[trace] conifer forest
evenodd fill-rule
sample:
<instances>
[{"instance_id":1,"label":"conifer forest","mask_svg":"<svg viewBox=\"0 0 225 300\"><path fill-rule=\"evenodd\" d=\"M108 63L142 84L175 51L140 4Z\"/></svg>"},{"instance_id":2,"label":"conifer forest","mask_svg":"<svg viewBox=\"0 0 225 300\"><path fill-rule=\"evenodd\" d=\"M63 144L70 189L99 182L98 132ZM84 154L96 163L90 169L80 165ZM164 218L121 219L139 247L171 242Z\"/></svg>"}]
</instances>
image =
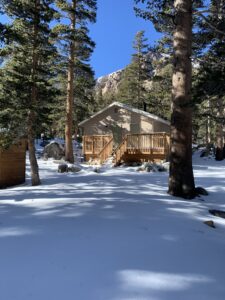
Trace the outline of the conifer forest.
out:
<instances>
[{"instance_id":1,"label":"conifer forest","mask_svg":"<svg viewBox=\"0 0 225 300\"><path fill-rule=\"evenodd\" d=\"M225 137L225 0L15 0L0 0L0 267L0 300L151 300L220 300L225 299Z\"/></svg>"}]
</instances>

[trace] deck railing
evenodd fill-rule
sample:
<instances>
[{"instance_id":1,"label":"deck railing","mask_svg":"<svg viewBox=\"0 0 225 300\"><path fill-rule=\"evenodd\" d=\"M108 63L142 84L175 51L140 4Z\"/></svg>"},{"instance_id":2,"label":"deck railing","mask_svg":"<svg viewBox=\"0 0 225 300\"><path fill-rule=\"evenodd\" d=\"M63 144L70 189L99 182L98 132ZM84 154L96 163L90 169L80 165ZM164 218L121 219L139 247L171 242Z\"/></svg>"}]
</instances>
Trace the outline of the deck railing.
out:
<instances>
[{"instance_id":1,"label":"deck railing","mask_svg":"<svg viewBox=\"0 0 225 300\"><path fill-rule=\"evenodd\" d=\"M170 137L168 133L164 133L160 132L162 133L138 134L127 134L123 141L115 151L116 163L120 162L124 154L129 155L135 154L138 155L158 155L158 154L162 155L166 158L168 158L170 141Z\"/></svg>"},{"instance_id":2,"label":"deck railing","mask_svg":"<svg viewBox=\"0 0 225 300\"><path fill-rule=\"evenodd\" d=\"M84 156L86 154L98 155L109 141L112 139L112 135L95 135L93 136L83 136L83 152Z\"/></svg>"},{"instance_id":3,"label":"deck railing","mask_svg":"<svg viewBox=\"0 0 225 300\"><path fill-rule=\"evenodd\" d=\"M169 147L169 135L166 133L151 133L149 134L128 134L127 137L127 150L129 154L129 152L138 151L142 153L159 153L164 154L168 151Z\"/></svg>"},{"instance_id":4,"label":"deck railing","mask_svg":"<svg viewBox=\"0 0 225 300\"><path fill-rule=\"evenodd\" d=\"M119 163L123 158L123 156L135 155L138 157L148 155L152 158L156 157L160 157L164 159L168 158L170 141L170 137L168 133L159 132L161 133L137 134L129 134L125 136L122 142L114 151L116 163ZM101 163L105 161L112 154L113 146L113 135L96 135L94 136L83 136L83 153L87 159L92 157L98 159Z\"/></svg>"}]
</instances>

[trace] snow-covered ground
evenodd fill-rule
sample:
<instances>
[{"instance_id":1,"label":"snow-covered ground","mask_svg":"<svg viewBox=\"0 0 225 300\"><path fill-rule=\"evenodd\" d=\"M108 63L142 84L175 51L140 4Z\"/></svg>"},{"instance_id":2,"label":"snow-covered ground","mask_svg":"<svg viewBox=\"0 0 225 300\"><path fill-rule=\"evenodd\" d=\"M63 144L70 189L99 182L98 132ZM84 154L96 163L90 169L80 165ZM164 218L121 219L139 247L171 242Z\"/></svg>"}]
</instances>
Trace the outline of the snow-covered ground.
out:
<instances>
[{"instance_id":1,"label":"snow-covered ground","mask_svg":"<svg viewBox=\"0 0 225 300\"><path fill-rule=\"evenodd\" d=\"M42 185L37 187L31 187L28 179L26 184L0 191L0 300L7 300L177 300L225 300L225 219L209 215L208 208L225 210L225 161L219 163L209 159L200 159L194 155L196 185L205 187L211 194L188 202L178 198L173 198L166 193L167 187L168 173L145 173L137 172L135 167L117 168L104 167L100 173L93 172L93 167L84 165L81 172L74 174L58 174L56 164L51 161L39 160ZM215 230L204 224L205 220L213 220L216 226Z\"/></svg>"}]
</instances>

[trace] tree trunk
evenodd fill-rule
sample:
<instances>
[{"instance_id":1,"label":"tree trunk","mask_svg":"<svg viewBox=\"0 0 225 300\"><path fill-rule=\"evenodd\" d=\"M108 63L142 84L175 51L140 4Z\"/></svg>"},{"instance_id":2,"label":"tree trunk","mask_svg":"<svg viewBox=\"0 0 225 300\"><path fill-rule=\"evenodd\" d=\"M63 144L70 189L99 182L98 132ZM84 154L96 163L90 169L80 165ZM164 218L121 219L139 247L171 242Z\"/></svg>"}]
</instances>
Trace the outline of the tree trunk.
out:
<instances>
[{"instance_id":1,"label":"tree trunk","mask_svg":"<svg viewBox=\"0 0 225 300\"><path fill-rule=\"evenodd\" d=\"M73 146L72 142L73 122L73 115L74 87L74 71L75 49L75 42L73 39L70 43L70 51L68 69L68 78L67 89L66 110L66 114L65 135L65 160L71 163L74 163ZM71 25L70 26L71 31L73 32L75 31L76 19L75 15L76 7L76 0L73 0L72 9L70 16Z\"/></svg>"},{"instance_id":2,"label":"tree trunk","mask_svg":"<svg viewBox=\"0 0 225 300\"><path fill-rule=\"evenodd\" d=\"M218 117L216 128L216 148L215 159L219 161L223 160L224 158L223 148L224 146L223 129L223 125L222 121L224 117L223 108L223 102L221 98L219 98L217 102L217 119Z\"/></svg>"},{"instance_id":3,"label":"tree trunk","mask_svg":"<svg viewBox=\"0 0 225 300\"><path fill-rule=\"evenodd\" d=\"M35 116L33 112L30 112L29 115L29 119L28 124L29 122L28 131L28 141L29 157L31 169L31 178L32 186L35 186L40 184L41 183L39 175L39 170L35 152L35 141L34 137L33 126L35 118Z\"/></svg>"},{"instance_id":4,"label":"tree trunk","mask_svg":"<svg viewBox=\"0 0 225 300\"><path fill-rule=\"evenodd\" d=\"M35 3L35 13L33 30L34 40L33 48L32 61L32 77L31 100L31 107L28 116L28 143L29 157L31 169L31 176L32 184L33 186L41 184L40 183L39 172L35 151L35 144L34 140L35 140L34 126L36 119L35 110L34 112L35 107L37 104L38 93L36 83L36 79L38 63L37 44L38 27L40 20L39 21L40 7L40 0L36 0Z\"/></svg>"},{"instance_id":5,"label":"tree trunk","mask_svg":"<svg viewBox=\"0 0 225 300\"><path fill-rule=\"evenodd\" d=\"M212 135L211 131L211 127L212 127L210 115L208 115L206 121L206 147L209 149L211 145L212 141L212 139L211 135ZM209 99L208 104L208 108L210 114L211 112L211 104Z\"/></svg>"},{"instance_id":6,"label":"tree trunk","mask_svg":"<svg viewBox=\"0 0 225 300\"><path fill-rule=\"evenodd\" d=\"M174 6L176 14L175 21L176 26L174 34L174 60L173 77L172 100L171 134L171 148L170 163L169 186L168 193L172 195L191 199L195 197L195 187L192 164L192 114L191 91L192 69L191 61L192 45L192 0L174 0Z\"/></svg>"}]
</instances>

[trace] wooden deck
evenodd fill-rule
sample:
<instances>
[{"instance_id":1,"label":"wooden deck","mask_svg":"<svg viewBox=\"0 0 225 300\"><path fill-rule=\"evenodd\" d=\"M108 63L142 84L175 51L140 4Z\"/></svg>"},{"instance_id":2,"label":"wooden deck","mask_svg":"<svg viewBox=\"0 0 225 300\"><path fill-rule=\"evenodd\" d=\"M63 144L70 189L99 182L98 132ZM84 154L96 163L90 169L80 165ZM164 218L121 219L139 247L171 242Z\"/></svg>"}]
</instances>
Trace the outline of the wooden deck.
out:
<instances>
[{"instance_id":1,"label":"wooden deck","mask_svg":"<svg viewBox=\"0 0 225 300\"><path fill-rule=\"evenodd\" d=\"M167 133L152 133L150 134L128 134L124 139L121 145L117 148L115 152L115 156L116 164L120 164L122 162L141 162L156 161L167 160L169 156L169 152L170 138Z\"/></svg>"},{"instance_id":2,"label":"wooden deck","mask_svg":"<svg viewBox=\"0 0 225 300\"><path fill-rule=\"evenodd\" d=\"M93 159L98 160L102 163L108 158L113 155L114 156L116 165L117 165L123 162L138 162L155 161L168 160L169 155L170 141L170 137L168 133L162 133L139 134L129 134L125 136L121 144L113 151L113 136L83 136L83 151L85 162L92 158Z\"/></svg>"},{"instance_id":3,"label":"wooden deck","mask_svg":"<svg viewBox=\"0 0 225 300\"><path fill-rule=\"evenodd\" d=\"M102 162L104 161L111 155L112 151L113 143L113 139L112 135L95 135L93 136L83 136L83 153L85 161L89 161L90 159L94 159L99 160Z\"/></svg>"}]
</instances>

